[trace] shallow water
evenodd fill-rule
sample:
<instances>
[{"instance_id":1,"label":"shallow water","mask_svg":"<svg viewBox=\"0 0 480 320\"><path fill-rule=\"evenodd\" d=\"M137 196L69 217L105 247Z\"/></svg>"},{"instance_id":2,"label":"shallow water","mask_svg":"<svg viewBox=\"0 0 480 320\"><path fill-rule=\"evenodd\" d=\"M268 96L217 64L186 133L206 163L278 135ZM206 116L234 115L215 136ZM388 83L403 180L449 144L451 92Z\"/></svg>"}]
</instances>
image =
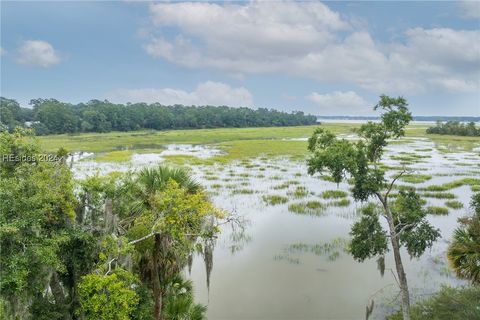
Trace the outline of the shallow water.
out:
<instances>
[{"instance_id":1,"label":"shallow water","mask_svg":"<svg viewBox=\"0 0 480 320\"><path fill-rule=\"evenodd\" d=\"M215 247L213 268L208 291L206 284L205 266L200 256L195 258L190 278L194 281L196 301L208 305L208 319L363 319L366 305L372 297L375 301L374 318L380 318L400 303L396 299L398 291L390 269L394 268L392 255L385 258L386 269L383 277L378 273L376 260L371 259L359 264L339 247L338 257L330 258L326 255L287 251L290 245L298 243L306 245L324 244L340 239L348 239L348 232L356 217L355 211L362 204L353 202L347 207L328 207L321 216L299 215L288 211L288 205L295 202L310 200L328 201L318 197L322 191L337 189L348 191L349 186L345 182L339 185L307 175L304 162L293 162L279 157L266 161L255 159L218 166L192 167L192 173L212 194L212 199L217 206L246 218L249 222L246 228L248 239L232 252L232 245L240 245L232 241L232 232L229 226L224 227ZM430 156L411 165L412 173L429 174L433 179L414 185L421 188L432 184L440 184L465 177L479 177L480 159L478 152L446 153L439 152L431 141L422 139L390 146L386 151L384 163L397 166L400 162L389 158L407 152ZM468 208L455 210L451 208L448 216L428 216L431 223L441 230L442 238L419 259L411 259L404 251L403 258L411 292L414 298L435 292L442 283L454 285L461 284L446 267L445 251L453 231L457 225L457 218L468 213ZM98 169L103 173L114 170L123 171L162 162L161 154L157 156L137 154L134 158L143 159L124 164L100 164L93 161L80 161L73 166L78 178L92 173ZM288 194L298 186L292 185L285 189L274 190L276 186L293 179L312 193L301 199L294 199ZM467 205L472 194L469 186L464 186L448 191L456 194L457 200ZM288 195L288 203L271 206L265 204L262 195ZM444 205L445 199L427 199L429 205ZM233 192L242 189L254 190L252 194ZM433 149L428 151L413 151L427 148Z\"/></svg>"}]
</instances>

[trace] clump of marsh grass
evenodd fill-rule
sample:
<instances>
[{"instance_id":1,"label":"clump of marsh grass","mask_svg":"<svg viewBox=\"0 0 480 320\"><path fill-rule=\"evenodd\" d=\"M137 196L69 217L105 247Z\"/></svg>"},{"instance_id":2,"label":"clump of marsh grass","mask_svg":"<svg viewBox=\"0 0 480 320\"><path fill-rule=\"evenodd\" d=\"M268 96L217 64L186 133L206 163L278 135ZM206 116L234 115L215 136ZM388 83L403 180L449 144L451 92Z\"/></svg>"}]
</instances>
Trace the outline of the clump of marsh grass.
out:
<instances>
[{"instance_id":1,"label":"clump of marsh grass","mask_svg":"<svg viewBox=\"0 0 480 320\"><path fill-rule=\"evenodd\" d=\"M445 202L445 206L449 208L455 209L459 209L463 208L463 203L459 202L461 201L454 200L450 200Z\"/></svg>"},{"instance_id":2,"label":"clump of marsh grass","mask_svg":"<svg viewBox=\"0 0 480 320\"><path fill-rule=\"evenodd\" d=\"M328 206L339 207L348 207L351 203L349 199L345 198L335 201L333 201L328 203Z\"/></svg>"},{"instance_id":3,"label":"clump of marsh grass","mask_svg":"<svg viewBox=\"0 0 480 320\"><path fill-rule=\"evenodd\" d=\"M287 202L288 200L288 198L284 196L280 195L264 195L262 198L264 202L265 202L269 205L274 205L283 204Z\"/></svg>"},{"instance_id":4,"label":"clump of marsh grass","mask_svg":"<svg viewBox=\"0 0 480 320\"><path fill-rule=\"evenodd\" d=\"M431 179L432 177L431 175L423 174L406 174L401 176L400 180L407 183L414 183L412 184L422 183L427 181Z\"/></svg>"},{"instance_id":5,"label":"clump of marsh grass","mask_svg":"<svg viewBox=\"0 0 480 320\"><path fill-rule=\"evenodd\" d=\"M301 186L297 186L294 191L290 192L287 192L287 194L292 196L295 198L303 198L312 193L305 188L307 187Z\"/></svg>"},{"instance_id":6,"label":"clump of marsh grass","mask_svg":"<svg viewBox=\"0 0 480 320\"><path fill-rule=\"evenodd\" d=\"M295 213L299 214L306 215L318 216L322 214L325 208L325 207L322 203L318 201L313 200L311 201L305 202L293 203L288 206L288 210Z\"/></svg>"},{"instance_id":7,"label":"clump of marsh grass","mask_svg":"<svg viewBox=\"0 0 480 320\"><path fill-rule=\"evenodd\" d=\"M427 198L446 199L455 199L456 197L453 193L445 192L426 192L422 194L422 196Z\"/></svg>"},{"instance_id":8,"label":"clump of marsh grass","mask_svg":"<svg viewBox=\"0 0 480 320\"><path fill-rule=\"evenodd\" d=\"M448 208L444 207L434 206L430 206L426 208L428 214L437 215L448 215L449 211Z\"/></svg>"},{"instance_id":9,"label":"clump of marsh grass","mask_svg":"<svg viewBox=\"0 0 480 320\"><path fill-rule=\"evenodd\" d=\"M335 199L344 198L348 196L347 192L340 190L328 190L321 193L321 197L325 199Z\"/></svg>"}]
</instances>

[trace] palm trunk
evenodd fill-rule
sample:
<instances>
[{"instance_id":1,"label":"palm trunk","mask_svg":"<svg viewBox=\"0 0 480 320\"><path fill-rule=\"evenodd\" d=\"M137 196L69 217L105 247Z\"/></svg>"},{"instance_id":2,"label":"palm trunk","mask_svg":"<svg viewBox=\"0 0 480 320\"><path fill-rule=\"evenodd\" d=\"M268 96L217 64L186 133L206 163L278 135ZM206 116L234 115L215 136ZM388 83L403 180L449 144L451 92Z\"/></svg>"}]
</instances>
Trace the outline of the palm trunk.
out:
<instances>
[{"instance_id":1,"label":"palm trunk","mask_svg":"<svg viewBox=\"0 0 480 320\"><path fill-rule=\"evenodd\" d=\"M162 320L162 293L159 275L158 269L159 265L160 254L161 246L161 239L159 234L156 234L154 240L155 240L154 245L154 249L152 255L153 262L152 271L153 292L154 300L154 320Z\"/></svg>"}]
</instances>

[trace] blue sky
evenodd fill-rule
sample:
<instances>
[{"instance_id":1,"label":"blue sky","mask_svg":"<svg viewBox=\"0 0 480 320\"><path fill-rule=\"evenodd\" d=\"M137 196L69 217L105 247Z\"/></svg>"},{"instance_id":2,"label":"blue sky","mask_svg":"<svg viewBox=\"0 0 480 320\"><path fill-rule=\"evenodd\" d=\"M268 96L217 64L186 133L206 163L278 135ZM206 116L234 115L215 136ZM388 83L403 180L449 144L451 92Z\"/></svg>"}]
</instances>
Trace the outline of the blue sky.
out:
<instances>
[{"instance_id":1,"label":"blue sky","mask_svg":"<svg viewBox=\"0 0 480 320\"><path fill-rule=\"evenodd\" d=\"M371 115L371 109L380 94L403 95L407 98L415 115L480 115L480 2L279 2L165 2L111 1L16 2L1 1L1 96L17 99L25 107L32 98L53 98L74 103L97 99L107 99L114 102L148 102L266 107L284 110L300 110L319 115Z\"/></svg>"}]
</instances>

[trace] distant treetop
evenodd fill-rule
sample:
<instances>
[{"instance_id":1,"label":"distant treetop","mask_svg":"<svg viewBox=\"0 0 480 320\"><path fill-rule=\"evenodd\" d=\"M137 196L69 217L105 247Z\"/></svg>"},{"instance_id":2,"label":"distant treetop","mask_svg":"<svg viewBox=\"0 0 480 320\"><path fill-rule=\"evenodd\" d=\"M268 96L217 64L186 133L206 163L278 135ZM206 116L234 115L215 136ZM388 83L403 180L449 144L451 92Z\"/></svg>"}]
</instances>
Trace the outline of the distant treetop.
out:
<instances>
[{"instance_id":1,"label":"distant treetop","mask_svg":"<svg viewBox=\"0 0 480 320\"><path fill-rule=\"evenodd\" d=\"M232 127L258 127L312 125L317 123L317 116L307 115L300 111L288 113L266 108L251 109L244 107L236 108L225 106L187 106L181 105L165 106L158 103L151 104L141 103L116 104L106 101L92 100L86 103L72 104L59 101L55 99L39 99L31 100L32 108L22 108L16 100L0 97L1 128L12 130L17 126L26 127L32 127L38 135L86 132L130 131L144 129L164 130L171 129L213 128Z\"/></svg>"}]
</instances>

